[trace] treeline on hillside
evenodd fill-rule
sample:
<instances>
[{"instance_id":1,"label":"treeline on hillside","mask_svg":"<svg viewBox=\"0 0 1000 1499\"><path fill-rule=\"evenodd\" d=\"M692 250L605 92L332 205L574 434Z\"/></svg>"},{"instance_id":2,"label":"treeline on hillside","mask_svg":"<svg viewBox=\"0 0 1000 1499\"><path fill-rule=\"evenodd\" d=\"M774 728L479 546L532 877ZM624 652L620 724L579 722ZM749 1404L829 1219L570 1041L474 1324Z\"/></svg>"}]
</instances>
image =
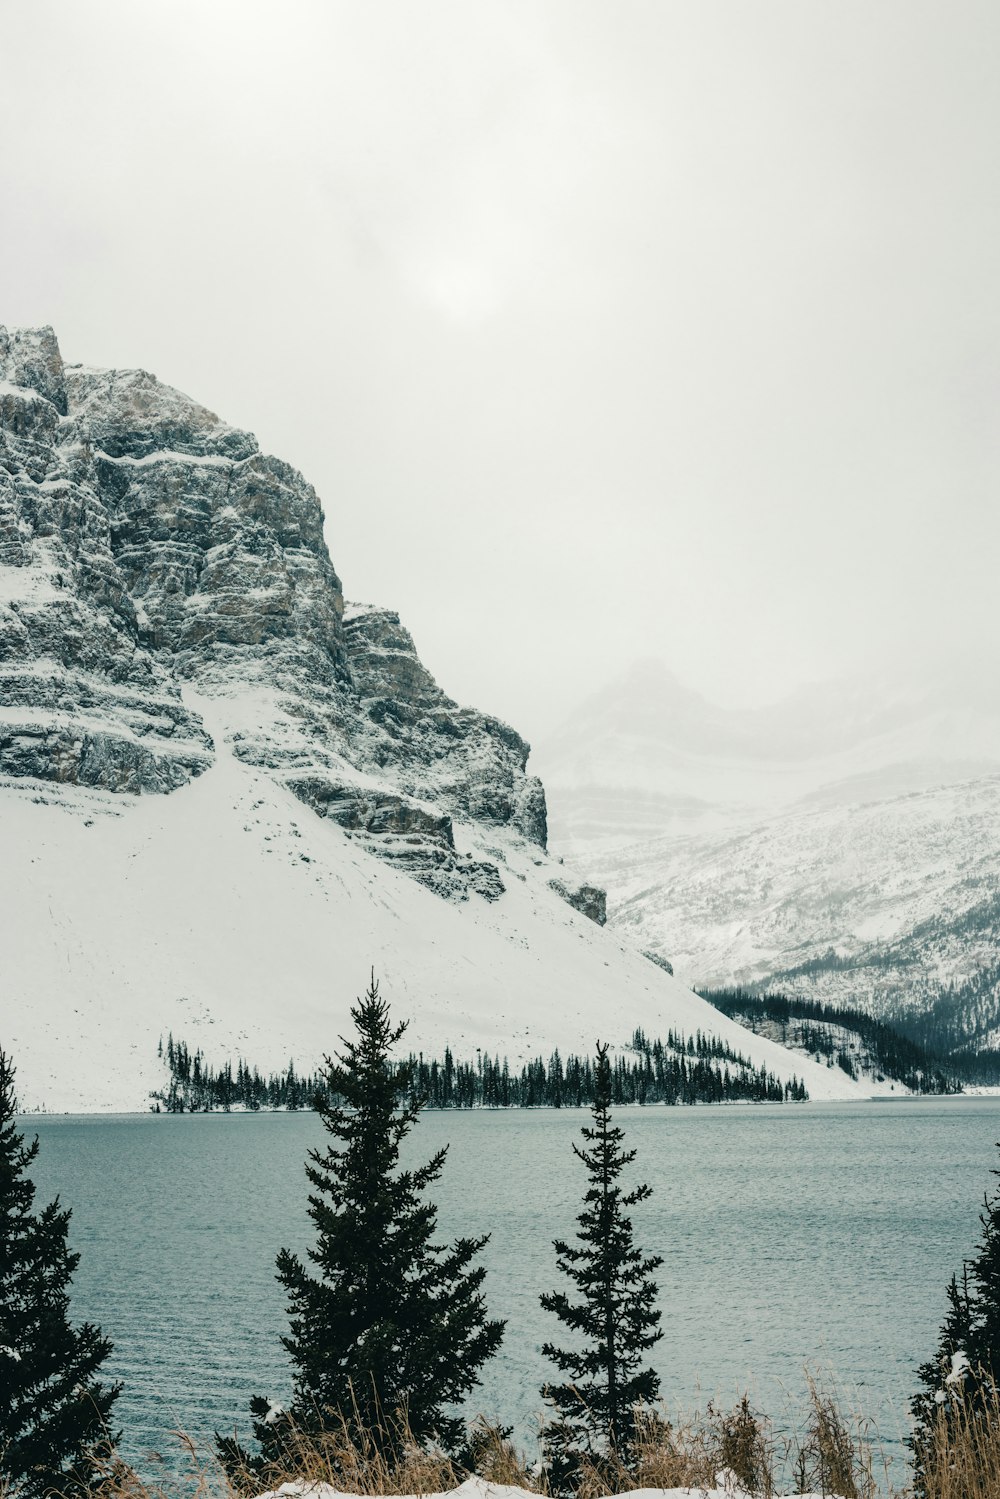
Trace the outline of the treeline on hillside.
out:
<instances>
[{"instance_id":1,"label":"treeline on hillside","mask_svg":"<svg viewBox=\"0 0 1000 1499\"><path fill-rule=\"evenodd\" d=\"M717 1039L698 1032L692 1038L671 1030L666 1040L650 1040L638 1029L629 1048L618 1054L611 1066L612 1101L616 1104L675 1104L803 1101L808 1097L804 1084L794 1077L788 1084ZM442 1060L411 1054L402 1065L412 1069L411 1101L435 1108L515 1108L588 1106L594 1101L595 1077L593 1059L554 1051L547 1061L542 1056L513 1069L507 1059L478 1052L475 1061L459 1061L447 1046ZM298 1075L291 1062L284 1072L265 1075L241 1061L212 1068L199 1048L194 1051L171 1035L158 1051L169 1072L169 1085L151 1095L153 1110L175 1113L223 1110L300 1109L319 1099L332 1101L322 1074Z\"/></svg>"},{"instance_id":2,"label":"treeline on hillside","mask_svg":"<svg viewBox=\"0 0 1000 1499\"><path fill-rule=\"evenodd\" d=\"M773 976L779 980L803 977L818 977L831 972L841 972L861 968L897 969L913 964L916 960L912 954L890 946L881 950L865 948L859 953L841 955L831 946L826 952L782 970Z\"/></svg>"},{"instance_id":3,"label":"treeline on hillside","mask_svg":"<svg viewBox=\"0 0 1000 1499\"><path fill-rule=\"evenodd\" d=\"M945 1058L947 1067L968 1083L1000 1084L1000 1052L994 1046L982 1047L980 1042L1000 1030L1000 963L978 971L965 980L949 983L922 1013L904 1013L895 1017L894 1025L915 1043Z\"/></svg>"},{"instance_id":4,"label":"treeline on hillside","mask_svg":"<svg viewBox=\"0 0 1000 1499\"><path fill-rule=\"evenodd\" d=\"M803 1101L807 1096L804 1085L796 1078L787 1084L712 1038L699 1033L691 1039L671 1032L667 1041L649 1041L640 1030L635 1032L631 1049L618 1053L610 1065L613 1104L685 1104L739 1101L768 1102ZM554 1052L547 1062L540 1056L513 1072L507 1059L478 1053L475 1063L455 1062L447 1048L443 1063L416 1056L416 1090L431 1107L546 1107L581 1106L593 1104L595 1080L592 1058Z\"/></svg>"},{"instance_id":5,"label":"treeline on hillside","mask_svg":"<svg viewBox=\"0 0 1000 1499\"><path fill-rule=\"evenodd\" d=\"M283 1109L291 1111L313 1107L316 1099L326 1091L323 1077L319 1072L300 1076L290 1061L285 1072L263 1075L240 1059L234 1069L230 1061L216 1069L208 1065L200 1049L191 1050L184 1041L175 1041L171 1033L165 1045L161 1040L157 1052L169 1071L169 1086L151 1094L154 1109L177 1113L240 1109L255 1111Z\"/></svg>"},{"instance_id":6,"label":"treeline on hillside","mask_svg":"<svg viewBox=\"0 0 1000 1499\"><path fill-rule=\"evenodd\" d=\"M877 1073L894 1080L919 1093L941 1094L962 1091L950 1057L945 1057L887 1023L857 1009L838 1007L799 996L773 992L753 993L739 988L699 991L703 997L728 1016L738 1019L754 1030L765 1020L780 1026L782 1043L793 1043L834 1062L851 1077L858 1075L854 1059L834 1032L835 1027L855 1033L866 1050Z\"/></svg>"},{"instance_id":7,"label":"treeline on hillside","mask_svg":"<svg viewBox=\"0 0 1000 1499\"><path fill-rule=\"evenodd\" d=\"M1000 925L1000 889L995 888L994 880L992 876L986 880L974 878L963 881L965 888L987 887L988 893L977 903L969 907L959 915L953 913L932 915L913 928L910 938L929 939L960 936L964 938L985 936L994 939Z\"/></svg>"}]
</instances>

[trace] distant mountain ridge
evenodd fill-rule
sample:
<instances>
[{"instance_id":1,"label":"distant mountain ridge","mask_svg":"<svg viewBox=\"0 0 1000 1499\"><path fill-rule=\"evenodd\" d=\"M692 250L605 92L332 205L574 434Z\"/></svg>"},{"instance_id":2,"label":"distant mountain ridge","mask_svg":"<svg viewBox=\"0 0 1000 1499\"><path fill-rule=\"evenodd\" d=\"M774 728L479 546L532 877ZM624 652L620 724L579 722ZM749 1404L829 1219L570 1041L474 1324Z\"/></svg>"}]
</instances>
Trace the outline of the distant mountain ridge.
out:
<instances>
[{"instance_id":1,"label":"distant mountain ridge","mask_svg":"<svg viewBox=\"0 0 1000 1499\"><path fill-rule=\"evenodd\" d=\"M0 1042L14 1053L26 1108L143 1108L159 1079L157 1040L171 1030L213 1059L250 1055L262 1065L311 1071L347 1025L347 1008L374 964L397 1014L412 1021L408 1045L471 1056L478 1047L520 1060L559 1048L587 1051L599 1036L624 1045L635 1030L714 1034L783 1081L799 1076L813 1097L857 1096L871 1089L752 1035L603 927L603 893L587 883L579 890L547 848L546 799L520 734L494 717L451 701L420 661L394 611L346 602L324 539L322 509L313 488L289 465L260 451L254 438L143 371L98 370L64 363L52 329L0 330L0 895L5 937L0 977Z\"/></svg>"},{"instance_id":2,"label":"distant mountain ridge","mask_svg":"<svg viewBox=\"0 0 1000 1499\"><path fill-rule=\"evenodd\" d=\"M995 963L1000 885L1000 709L995 681L987 672L951 670L924 684L888 677L802 689L771 709L726 711L684 690L662 668L643 666L584 705L539 753L548 786L553 845L579 877L592 877L607 885L611 926L670 958L678 974L698 986L769 985L887 1014L925 1007L947 986Z\"/></svg>"}]
</instances>

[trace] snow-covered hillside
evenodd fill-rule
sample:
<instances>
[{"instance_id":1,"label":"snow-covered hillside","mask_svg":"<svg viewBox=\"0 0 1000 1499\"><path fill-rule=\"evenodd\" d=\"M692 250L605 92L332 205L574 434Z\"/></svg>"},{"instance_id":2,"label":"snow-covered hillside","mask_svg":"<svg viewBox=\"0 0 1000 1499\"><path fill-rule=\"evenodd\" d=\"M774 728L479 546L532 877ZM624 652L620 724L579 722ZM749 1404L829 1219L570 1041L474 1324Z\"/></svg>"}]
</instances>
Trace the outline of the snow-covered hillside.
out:
<instances>
[{"instance_id":1,"label":"snow-covered hillside","mask_svg":"<svg viewBox=\"0 0 1000 1499\"><path fill-rule=\"evenodd\" d=\"M670 958L679 976L699 985L767 983L882 1011L921 1005L952 979L961 980L994 962L1000 927L1000 713L992 679L951 671L923 686L887 678L800 691L771 710L726 711L681 688L661 667L644 666L583 706L539 755L547 783L552 844L579 877L596 878L608 887L611 927Z\"/></svg>"},{"instance_id":2,"label":"snow-covered hillside","mask_svg":"<svg viewBox=\"0 0 1000 1499\"><path fill-rule=\"evenodd\" d=\"M24 1106L57 1109L142 1109L161 1076L156 1043L170 1031L217 1062L238 1053L259 1066L313 1068L346 1027L349 1006L374 966L414 1048L470 1056L478 1046L519 1059L555 1048L589 1050L598 1037L623 1045L638 1025L652 1038L671 1030L712 1032L784 1081L797 1074L814 1098L857 1096L871 1089L748 1034L601 925L602 904L594 890L574 890L561 863L547 852L544 790L525 770L529 747L508 725L445 697L394 613L346 604L324 541L320 502L302 476L191 400L140 371L100 371L64 364L51 329L0 334L0 904L3 914L0 1043L13 1052Z\"/></svg>"},{"instance_id":3,"label":"snow-covered hillside","mask_svg":"<svg viewBox=\"0 0 1000 1499\"><path fill-rule=\"evenodd\" d=\"M157 1040L171 1030L214 1058L240 1055L280 1067L289 1057L311 1069L347 1026L347 1011L373 964L397 1016L410 1018L412 1047L439 1055L447 1042L462 1057L479 1047L521 1058L560 1047L589 1050L598 1036L625 1043L638 1022L653 1036L674 1027L712 1031L783 1077L801 1076L813 1098L857 1096L872 1090L748 1034L616 937L573 909L547 886L553 867L541 851L509 842L500 861L506 888L500 900L446 901L304 807L265 771L243 764L223 748L211 770L168 798L125 799L77 788L3 787L0 898L5 915L4 1034L17 1060L25 1105L60 1109L145 1108L149 1089L164 1082L156 1057ZM476 857L486 853L483 831L470 824L456 829L456 844Z\"/></svg>"},{"instance_id":4,"label":"snow-covered hillside","mask_svg":"<svg viewBox=\"0 0 1000 1499\"><path fill-rule=\"evenodd\" d=\"M798 808L745 828L683 841L663 839L606 856L598 864L613 892L613 926L669 954L677 972L701 984L768 983L882 1012L920 1006L950 982L995 964L1000 923L1000 775L858 805Z\"/></svg>"}]
</instances>

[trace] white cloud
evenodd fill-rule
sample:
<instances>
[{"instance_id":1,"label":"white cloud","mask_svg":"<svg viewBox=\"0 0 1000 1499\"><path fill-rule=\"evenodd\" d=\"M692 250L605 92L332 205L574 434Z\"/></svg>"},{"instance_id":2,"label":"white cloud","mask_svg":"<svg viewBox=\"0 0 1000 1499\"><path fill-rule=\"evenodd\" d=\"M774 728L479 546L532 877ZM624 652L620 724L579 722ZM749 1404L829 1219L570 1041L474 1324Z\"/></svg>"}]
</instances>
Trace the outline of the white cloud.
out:
<instances>
[{"instance_id":1,"label":"white cloud","mask_svg":"<svg viewBox=\"0 0 1000 1499\"><path fill-rule=\"evenodd\" d=\"M0 321L52 321L70 358L144 365L245 425L309 475L325 500L332 552L349 591L397 605L446 688L511 716L528 733L624 659L656 653L709 692L759 696L883 651L996 648L992 569L998 545L996 399L1000 389L1000 211L993 190L1000 10L986 0L826 4L572 0L294 0L280 8L254 0L90 0L85 8L38 0L5 15L0 174Z\"/></svg>"}]
</instances>

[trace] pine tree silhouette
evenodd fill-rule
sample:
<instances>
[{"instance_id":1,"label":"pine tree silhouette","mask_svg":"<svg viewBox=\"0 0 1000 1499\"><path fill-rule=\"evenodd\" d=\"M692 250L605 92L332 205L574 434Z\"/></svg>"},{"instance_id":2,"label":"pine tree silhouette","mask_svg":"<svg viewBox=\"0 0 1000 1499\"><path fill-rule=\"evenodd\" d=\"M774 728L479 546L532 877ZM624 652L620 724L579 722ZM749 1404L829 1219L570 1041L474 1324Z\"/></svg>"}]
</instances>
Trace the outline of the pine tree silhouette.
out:
<instances>
[{"instance_id":1,"label":"pine tree silhouette","mask_svg":"<svg viewBox=\"0 0 1000 1499\"><path fill-rule=\"evenodd\" d=\"M37 1499L56 1492L71 1499L93 1492L119 1436L109 1431L109 1418L121 1385L101 1383L96 1376L113 1345L89 1322L73 1327L68 1318L68 1289L80 1257L66 1245L70 1211L61 1208L57 1199L36 1214L33 1210L35 1186L25 1173L38 1154L38 1138L27 1146L15 1125L14 1069L8 1056L0 1049L0 1492L9 1489L25 1499Z\"/></svg>"},{"instance_id":2,"label":"pine tree silhouette","mask_svg":"<svg viewBox=\"0 0 1000 1499\"><path fill-rule=\"evenodd\" d=\"M254 1474L267 1464L286 1460L301 1437L345 1428L358 1445L375 1451L391 1464L398 1452L402 1425L419 1442L432 1438L454 1451L465 1431L460 1418L444 1413L478 1382L480 1368L502 1341L504 1322L488 1320L482 1290L486 1267L472 1265L489 1237L457 1239L451 1246L436 1244L436 1207L423 1196L443 1171L447 1146L416 1170L398 1170L400 1147L418 1117L421 1104L412 1100L413 1062L394 1064L389 1055L407 1026L392 1024L373 975L369 989L351 1010L358 1039L342 1040L343 1052L325 1060L329 1098L317 1097L315 1106L332 1141L325 1150L310 1151L306 1173L312 1188L308 1209L319 1235L309 1255L318 1277L287 1249L278 1253L278 1278L288 1293L290 1335L283 1340L293 1362L294 1398L287 1413L260 1397L251 1402L254 1432L261 1448L261 1460L252 1459L231 1439L219 1439L219 1454L231 1475Z\"/></svg>"},{"instance_id":3,"label":"pine tree silhouette","mask_svg":"<svg viewBox=\"0 0 1000 1499\"><path fill-rule=\"evenodd\" d=\"M1000 1186L991 1196L986 1192L980 1217L981 1235L972 1258L963 1265L961 1283L954 1275L947 1289L949 1308L941 1332L936 1356L917 1370L922 1387L910 1405L915 1421L910 1443L915 1456L916 1494L925 1494L921 1454L931 1446L943 1423L945 1436L952 1424L960 1420L989 1419L994 1408L995 1392L1000 1385ZM991 1175L1000 1178L1000 1170L993 1169Z\"/></svg>"},{"instance_id":4,"label":"pine tree silhouette","mask_svg":"<svg viewBox=\"0 0 1000 1499\"><path fill-rule=\"evenodd\" d=\"M652 1195L646 1184L625 1193L617 1181L637 1152L623 1150L624 1131L611 1123L612 1077L607 1045L598 1044L594 1081L593 1127L583 1127L584 1149L573 1143L574 1152L587 1169L589 1183L578 1219L578 1244L555 1240L558 1269L573 1281L581 1299L571 1301L563 1291L543 1294L540 1303L583 1341L583 1350L565 1350L547 1342L541 1349L567 1379L563 1384L543 1386L543 1397L556 1409L557 1418L544 1427L542 1437L549 1480L556 1492L573 1488L583 1456L599 1467L605 1459L628 1466L631 1459L638 1410L656 1399L660 1380L653 1369L640 1367L644 1356L662 1335L653 1273L662 1263L660 1256L644 1257L633 1241L633 1227L627 1211Z\"/></svg>"}]
</instances>

